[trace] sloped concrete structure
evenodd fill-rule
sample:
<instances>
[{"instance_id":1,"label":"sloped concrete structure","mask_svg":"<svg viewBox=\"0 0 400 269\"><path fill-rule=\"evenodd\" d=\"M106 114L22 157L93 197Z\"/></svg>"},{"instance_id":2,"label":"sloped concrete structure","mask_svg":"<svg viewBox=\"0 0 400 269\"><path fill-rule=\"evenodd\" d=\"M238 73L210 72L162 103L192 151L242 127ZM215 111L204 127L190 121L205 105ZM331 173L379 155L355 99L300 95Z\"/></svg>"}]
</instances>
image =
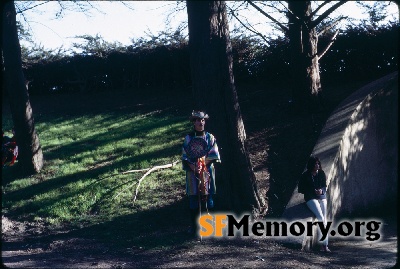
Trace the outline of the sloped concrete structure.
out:
<instances>
[{"instance_id":1,"label":"sloped concrete structure","mask_svg":"<svg viewBox=\"0 0 400 269\"><path fill-rule=\"evenodd\" d=\"M394 72L361 88L347 98L336 108L327 121L313 150L312 154L319 157L327 177L328 185L327 193L328 209L328 220L336 222L341 218L349 216L370 217L378 216L384 213L397 215L398 164L398 72ZM305 205L302 194L298 193L296 188L287 206L282 218L288 221L314 221L314 217L310 210ZM315 230L314 237L291 238L292 243L301 244L303 250L309 250L317 241ZM388 212L381 212L385 207Z\"/></svg>"}]
</instances>

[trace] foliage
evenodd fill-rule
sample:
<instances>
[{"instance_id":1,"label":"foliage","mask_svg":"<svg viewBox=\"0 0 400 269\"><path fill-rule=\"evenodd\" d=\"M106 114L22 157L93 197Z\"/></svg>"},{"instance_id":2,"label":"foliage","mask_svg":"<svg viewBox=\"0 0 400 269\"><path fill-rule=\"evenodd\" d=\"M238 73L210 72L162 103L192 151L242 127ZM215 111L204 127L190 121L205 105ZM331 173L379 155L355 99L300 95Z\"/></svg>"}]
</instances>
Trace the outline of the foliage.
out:
<instances>
[{"instance_id":1,"label":"foliage","mask_svg":"<svg viewBox=\"0 0 400 269\"><path fill-rule=\"evenodd\" d=\"M234 71L235 79L242 81L253 78L259 75L261 70L261 66L264 62L260 59L268 52L268 48L264 45L260 43L258 39L243 35L239 36L235 36L231 38L231 42L232 46L234 62Z\"/></svg>"},{"instance_id":2,"label":"foliage","mask_svg":"<svg viewBox=\"0 0 400 269\"><path fill-rule=\"evenodd\" d=\"M357 1L358 5L366 11L364 12L368 14L368 19L363 19L361 24L357 26L366 26L369 28L375 29L383 26L382 21L386 20L388 16L386 9L390 4L393 4L392 1ZM390 24L397 23L394 21L389 21ZM398 1L396 4L399 5Z\"/></svg>"},{"instance_id":3,"label":"foliage","mask_svg":"<svg viewBox=\"0 0 400 269\"><path fill-rule=\"evenodd\" d=\"M99 57L105 57L111 52L116 50L121 47L121 43L117 42L115 42L111 43L106 41L98 34L97 33L95 37L88 35L77 36L74 38L79 38L84 40L84 44L78 43L74 43L72 47L78 50L78 52L74 51L74 54L79 55L85 55Z\"/></svg>"},{"instance_id":4,"label":"foliage","mask_svg":"<svg viewBox=\"0 0 400 269\"><path fill-rule=\"evenodd\" d=\"M129 90L138 92L151 90L156 94L160 91L179 91L190 87L191 81L189 63L188 40L180 31L172 33L162 32L158 36L150 35L148 39L142 38L132 41L132 45L123 47L116 43L111 44L103 40L101 36L81 36L87 42L82 45L77 45L83 53L67 51L61 48L55 51L45 51L43 47L37 46L30 50L22 48L26 80L30 80L29 89L30 94L42 94L64 92L95 92L108 91L119 92L123 90ZM376 78L398 69L398 55L397 50L399 25L394 23L374 28L368 24L357 26L350 26L338 35L334 44L320 62L320 71L324 80ZM266 80L272 83L288 81L290 74L289 55L289 41L284 37L278 37L270 40L269 44L260 42L259 38L246 35L236 35L231 38L233 56L235 81L239 83L252 80ZM331 34L329 31L319 38L319 45L322 49L329 43Z\"/></svg>"},{"instance_id":5,"label":"foliage","mask_svg":"<svg viewBox=\"0 0 400 269\"><path fill-rule=\"evenodd\" d=\"M321 72L326 74L325 79L333 81L339 77L341 80L350 80L355 77L362 80L380 77L391 72L398 70L398 46L399 42L398 38L399 24L391 24L393 25L379 27L373 30L369 27L350 27L344 32L340 34L335 43L331 48L329 53L321 60ZM322 46L326 40L321 39Z\"/></svg>"},{"instance_id":6,"label":"foliage","mask_svg":"<svg viewBox=\"0 0 400 269\"><path fill-rule=\"evenodd\" d=\"M134 90L140 89L159 88L163 91L190 86L190 73L187 67L189 60L187 41L178 31L171 35L162 32L159 36L153 36L148 40L139 38L132 46L122 47L117 43L110 44L100 37L80 36L86 40L86 44L76 44L75 48L81 50L81 53L73 52L61 58L42 57L40 61L36 60L39 52L24 55L24 59L27 63L25 74L26 78L32 81L29 90L31 94L39 94L59 92L85 92L111 90L118 91L129 89ZM43 51L42 55L47 55L47 51Z\"/></svg>"}]
</instances>

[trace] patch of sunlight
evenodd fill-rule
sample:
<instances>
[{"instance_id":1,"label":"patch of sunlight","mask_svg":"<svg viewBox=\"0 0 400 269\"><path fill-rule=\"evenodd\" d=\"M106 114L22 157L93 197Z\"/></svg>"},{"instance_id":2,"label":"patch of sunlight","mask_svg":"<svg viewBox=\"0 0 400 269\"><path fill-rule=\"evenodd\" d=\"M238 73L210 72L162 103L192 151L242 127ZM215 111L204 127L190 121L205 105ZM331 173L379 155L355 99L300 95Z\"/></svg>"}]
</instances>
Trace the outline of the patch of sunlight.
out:
<instances>
[{"instance_id":1,"label":"patch of sunlight","mask_svg":"<svg viewBox=\"0 0 400 269\"><path fill-rule=\"evenodd\" d=\"M112 120L108 126L108 129L114 129L123 127L127 126L131 128L132 126L132 124L134 124L140 120L140 119L136 117L137 118L130 118L123 120Z\"/></svg>"},{"instance_id":2,"label":"patch of sunlight","mask_svg":"<svg viewBox=\"0 0 400 269\"><path fill-rule=\"evenodd\" d=\"M344 171L347 171L348 167L348 163L349 163L352 156L357 152L361 151L363 147L363 146L360 140L359 142L358 134L365 128L365 124L363 119L353 123L349 125L346 129L344 133L341 150L342 156L342 163Z\"/></svg>"},{"instance_id":3,"label":"patch of sunlight","mask_svg":"<svg viewBox=\"0 0 400 269\"><path fill-rule=\"evenodd\" d=\"M85 170L85 167L81 167L83 166L78 162L74 161L76 162L66 162L61 166L59 168L60 175L71 175L75 173L80 172Z\"/></svg>"},{"instance_id":4,"label":"patch of sunlight","mask_svg":"<svg viewBox=\"0 0 400 269\"><path fill-rule=\"evenodd\" d=\"M154 144L150 145L147 149L148 152L154 152L165 149L165 148L170 146L174 146L178 143L174 142L166 142L168 143L158 144Z\"/></svg>"},{"instance_id":5,"label":"patch of sunlight","mask_svg":"<svg viewBox=\"0 0 400 269\"><path fill-rule=\"evenodd\" d=\"M351 132L350 131L350 136L355 137L359 131L363 130L364 128L365 130L365 120L363 119L361 120L360 120L354 123L350 126Z\"/></svg>"},{"instance_id":6,"label":"patch of sunlight","mask_svg":"<svg viewBox=\"0 0 400 269\"><path fill-rule=\"evenodd\" d=\"M59 188L53 189L41 194L33 196L33 203L40 205L40 212L45 212L51 216L57 216L63 219L67 219L71 218L77 214L83 213L90 209L91 206L96 202L99 195L95 193L88 187L91 183L91 181L87 179L84 179L77 182L73 182ZM72 192L75 195L71 195Z\"/></svg>"},{"instance_id":7,"label":"patch of sunlight","mask_svg":"<svg viewBox=\"0 0 400 269\"><path fill-rule=\"evenodd\" d=\"M28 178L18 179L14 180L11 182L7 184L7 191L9 191L9 192L25 188L30 186L36 182L36 179L32 177L30 177Z\"/></svg>"},{"instance_id":8,"label":"patch of sunlight","mask_svg":"<svg viewBox=\"0 0 400 269\"><path fill-rule=\"evenodd\" d=\"M149 131L146 135L147 138L153 138L162 136L171 131L174 131L180 127L182 127L182 123L177 123L173 124L156 128L150 132Z\"/></svg>"}]
</instances>

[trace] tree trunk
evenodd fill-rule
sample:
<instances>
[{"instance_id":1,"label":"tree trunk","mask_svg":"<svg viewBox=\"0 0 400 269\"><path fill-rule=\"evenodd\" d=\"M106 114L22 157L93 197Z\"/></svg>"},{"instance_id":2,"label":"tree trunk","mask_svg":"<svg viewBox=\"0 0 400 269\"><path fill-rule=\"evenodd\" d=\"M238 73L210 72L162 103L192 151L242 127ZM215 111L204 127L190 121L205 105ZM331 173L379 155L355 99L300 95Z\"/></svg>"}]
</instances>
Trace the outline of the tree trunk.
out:
<instances>
[{"instance_id":1,"label":"tree trunk","mask_svg":"<svg viewBox=\"0 0 400 269\"><path fill-rule=\"evenodd\" d=\"M21 51L17 33L16 20L16 14L14 1L4 1L2 4L2 22L3 24L2 49L4 65L4 77L5 87L8 93L16 138L19 148L19 164L25 173L30 174L35 173L40 171L43 165L43 157L39 139L36 133L31 105L30 104L28 92L25 86L25 81L22 68Z\"/></svg>"},{"instance_id":2,"label":"tree trunk","mask_svg":"<svg viewBox=\"0 0 400 269\"><path fill-rule=\"evenodd\" d=\"M264 199L260 197L257 187L254 173L252 169L245 142L246 136L235 87L232 66L232 56L225 1L187 1L190 59L194 103L201 109L206 111L210 115L210 119L207 123L207 129L216 136L220 151L222 164L216 167L217 193L217 198L219 202L219 208L239 212L248 212L252 210L258 211L264 208L265 204Z\"/></svg>"},{"instance_id":3,"label":"tree trunk","mask_svg":"<svg viewBox=\"0 0 400 269\"><path fill-rule=\"evenodd\" d=\"M319 106L315 101L318 101L318 96L320 92L321 86L319 70L319 63L317 46L318 44L318 37L315 27L312 27L311 8L311 1L288 1L288 5L290 12L288 12L289 26L289 35L291 55L292 90L293 100L298 109L303 109L307 108L313 110Z\"/></svg>"}]
</instances>

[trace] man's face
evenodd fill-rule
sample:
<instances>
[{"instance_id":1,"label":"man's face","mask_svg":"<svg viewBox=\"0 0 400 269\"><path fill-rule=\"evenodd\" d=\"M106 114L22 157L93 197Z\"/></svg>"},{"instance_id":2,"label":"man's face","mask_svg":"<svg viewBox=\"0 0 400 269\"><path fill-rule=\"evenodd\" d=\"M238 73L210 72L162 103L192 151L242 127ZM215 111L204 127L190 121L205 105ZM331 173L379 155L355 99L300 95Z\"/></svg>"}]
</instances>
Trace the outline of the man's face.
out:
<instances>
[{"instance_id":1,"label":"man's face","mask_svg":"<svg viewBox=\"0 0 400 269\"><path fill-rule=\"evenodd\" d=\"M204 131L205 121L205 119L201 119L197 118L196 120L195 118L194 124L195 130L200 132L203 131Z\"/></svg>"}]
</instances>

